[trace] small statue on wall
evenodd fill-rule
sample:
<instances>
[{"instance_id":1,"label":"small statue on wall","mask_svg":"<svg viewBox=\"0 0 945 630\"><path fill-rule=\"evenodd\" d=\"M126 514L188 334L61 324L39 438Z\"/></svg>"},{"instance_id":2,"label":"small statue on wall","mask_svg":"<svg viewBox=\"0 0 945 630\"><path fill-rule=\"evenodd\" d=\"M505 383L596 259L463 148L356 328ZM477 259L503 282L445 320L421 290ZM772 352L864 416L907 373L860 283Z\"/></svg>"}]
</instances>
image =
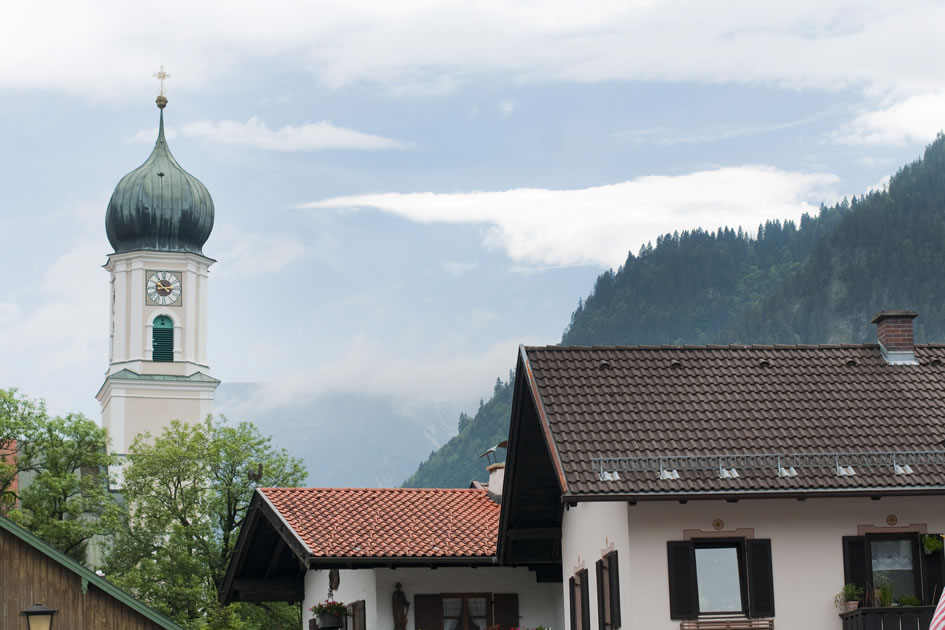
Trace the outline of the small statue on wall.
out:
<instances>
[{"instance_id":1,"label":"small statue on wall","mask_svg":"<svg viewBox=\"0 0 945 630\"><path fill-rule=\"evenodd\" d=\"M408 621L408 610L410 605L405 595L401 589L401 583L397 582L395 586L395 590L392 596L392 610L394 625L394 630L406 630Z\"/></svg>"}]
</instances>

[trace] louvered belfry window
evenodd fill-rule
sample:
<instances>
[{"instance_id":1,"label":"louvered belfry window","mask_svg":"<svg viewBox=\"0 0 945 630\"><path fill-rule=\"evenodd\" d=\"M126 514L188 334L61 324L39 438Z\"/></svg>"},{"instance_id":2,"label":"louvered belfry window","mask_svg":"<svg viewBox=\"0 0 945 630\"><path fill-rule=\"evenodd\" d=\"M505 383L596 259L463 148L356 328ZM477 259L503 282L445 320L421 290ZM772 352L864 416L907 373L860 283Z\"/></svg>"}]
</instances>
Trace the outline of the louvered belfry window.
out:
<instances>
[{"instance_id":1,"label":"louvered belfry window","mask_svg":"<svg viewBox=\"0 0 945 630\"><path fill-rule=\"evenodd\" d=\"M174 345L174 327L173 322L169 316L160 315L156 317L153 323L152 350L152 360L158 362L173 362L174 355L173 351Z\"/></svg>"}]
</instances>

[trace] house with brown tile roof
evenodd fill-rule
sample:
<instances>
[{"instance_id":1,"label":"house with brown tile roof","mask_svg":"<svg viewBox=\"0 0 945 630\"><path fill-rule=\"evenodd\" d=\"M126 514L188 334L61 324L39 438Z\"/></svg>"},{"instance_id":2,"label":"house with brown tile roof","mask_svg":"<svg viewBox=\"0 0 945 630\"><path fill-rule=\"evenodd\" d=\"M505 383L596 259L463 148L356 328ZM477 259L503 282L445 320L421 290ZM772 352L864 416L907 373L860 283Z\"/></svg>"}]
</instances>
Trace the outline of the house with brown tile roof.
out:
<instances>
[{"instance_id":1,"label":"house with brown tile roof","mask_svg":"<svg viewBox=\"0 0 945 630\"><path fill-rule=\"evenodd\" d=\"M684 628L851 628L884 627L927 629L934 603L945 585L945 562L938 536L945 528L945 345L914 345L911 311L886 311L874 317L880 343L852 345L593 347L520 347L517 367L497 552L502 566L528 567L547 579L560 578L565 630L666 630ZM860 589L859 610L838 616L833 597L848 582ZM902 606L881 608L897 598Z\"/></svg>"},{"instance_id":2,"label":"house with brown tile roof","mask_svg":"<svg viewBox=\"0 0 945 630\"><path fill-rule=\"evenodd\" d=\"M526 626L562 627L559 583L544 581L526 567L499 567L496 552L500 505L483 489L332 488L263 488L256 491L220 592L221 601L303 601L305 628L309 627L309 608L329 597L350 605L349 629L395 628L395 598L407 603L405 628L473 630L498 625L507 628Z\"/></svg>"}]
</instances>

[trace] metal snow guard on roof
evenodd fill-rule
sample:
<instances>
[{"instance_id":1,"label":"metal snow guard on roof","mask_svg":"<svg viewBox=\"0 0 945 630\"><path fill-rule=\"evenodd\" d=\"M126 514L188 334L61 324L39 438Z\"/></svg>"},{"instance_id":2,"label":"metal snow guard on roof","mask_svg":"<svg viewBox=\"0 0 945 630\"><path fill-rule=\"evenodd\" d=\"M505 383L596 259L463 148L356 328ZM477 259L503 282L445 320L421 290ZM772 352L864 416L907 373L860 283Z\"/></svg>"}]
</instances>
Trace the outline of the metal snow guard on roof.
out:
<instances>
[{"instance_id":1,"label":"metal snow guard on roof","mask_svg":"<svg viewBox=\"0 0 945 630\"><path fill-rule=\"evenodd\" d=\"M861 452L783 453L690 455L674 456L595 457L590 459L593 470L601 472L660 472L664 470L713 471L721 468L742 470L747 469L822 468L835 468L839 466L874 467L883 467L894 469L898 466L945 466L945 450L933 451L883 451Z\"/></svg>"}]
</instances>

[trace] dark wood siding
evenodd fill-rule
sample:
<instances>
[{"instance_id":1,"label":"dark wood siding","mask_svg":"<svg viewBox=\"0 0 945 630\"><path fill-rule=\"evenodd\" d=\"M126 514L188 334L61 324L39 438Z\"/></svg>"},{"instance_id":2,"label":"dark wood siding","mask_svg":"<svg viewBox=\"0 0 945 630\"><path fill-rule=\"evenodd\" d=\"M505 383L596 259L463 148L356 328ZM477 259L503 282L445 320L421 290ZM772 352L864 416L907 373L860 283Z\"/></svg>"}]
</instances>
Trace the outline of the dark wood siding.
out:
<instances>
[{"instance_id":1,"label":"dark wood siding","mask_svg":"<svg viewBox=\"0 0 945 630\"><path fill-rule=\"evenodd\" d=\"M120 628L124 630L155 630L161 627L93 585L89 585L86 594L82 590L82 581L79 576L5 530L0 529L0 604L0 628L25 628L24 618L18 614L35 603L42 603L59 611L53 627L74 630L100 630L106 628Z\"/></svg>"}]
</instances>

